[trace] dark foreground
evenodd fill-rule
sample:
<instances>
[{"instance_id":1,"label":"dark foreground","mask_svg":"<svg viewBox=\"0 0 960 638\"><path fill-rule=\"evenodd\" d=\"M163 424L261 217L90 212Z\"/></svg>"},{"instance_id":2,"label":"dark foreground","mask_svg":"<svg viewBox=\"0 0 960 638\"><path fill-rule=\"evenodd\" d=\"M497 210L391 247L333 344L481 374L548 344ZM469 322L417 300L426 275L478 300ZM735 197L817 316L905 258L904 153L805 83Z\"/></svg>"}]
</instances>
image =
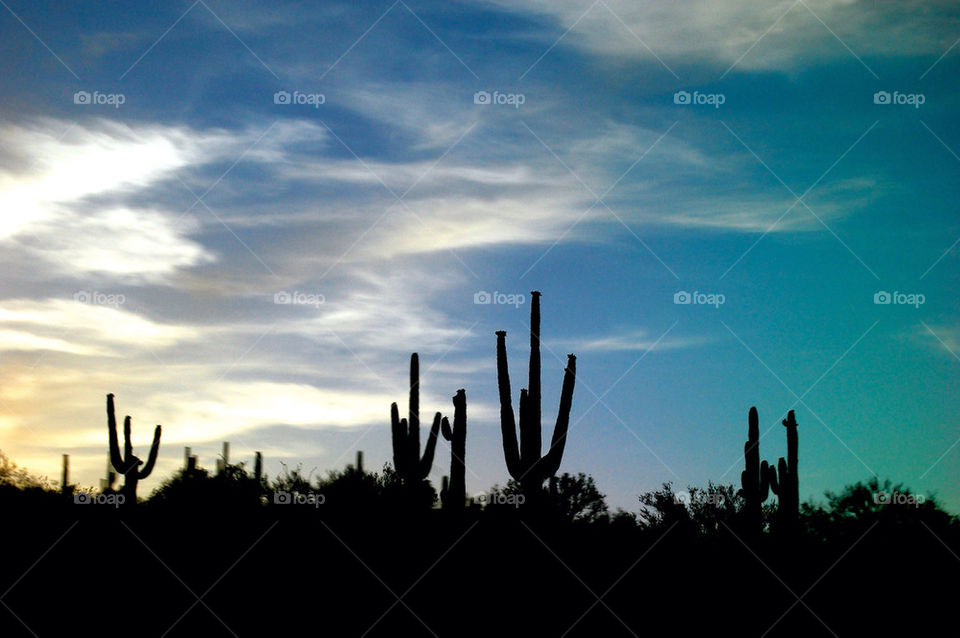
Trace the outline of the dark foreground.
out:
<instances>
[{"instance_id":1,"label":"dark foreground","mask_svg":"<svg viewBox=\"0 0 960 638\"><path fill-rule=\"evenodd\" d=\"M266 507L241 511L212 507L189 511L140 507L131 512L98 506L34 507L9 503L3 510L0 580L0 636L275 636L296 634L342 636L647 636L651 635L822 636L918 635L935 629L955 633L960 544L951 529L932 530L924 522L904 526L862 521L825 540L806 535L754 538L730 528L712 537L692 534L678 526L647 530L612 524L578 526L509 513L389 512L331 512L309 507Z\"/></svg>"}]
</instances>

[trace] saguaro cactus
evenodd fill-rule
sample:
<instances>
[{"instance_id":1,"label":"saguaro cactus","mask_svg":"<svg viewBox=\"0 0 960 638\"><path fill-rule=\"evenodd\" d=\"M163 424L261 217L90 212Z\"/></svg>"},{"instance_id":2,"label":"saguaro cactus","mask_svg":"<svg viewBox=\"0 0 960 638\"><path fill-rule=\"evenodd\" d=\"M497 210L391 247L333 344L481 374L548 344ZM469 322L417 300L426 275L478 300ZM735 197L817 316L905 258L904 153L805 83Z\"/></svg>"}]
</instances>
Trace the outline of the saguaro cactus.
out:
<instances>
[{"instance_id":1,"label":"saguaro cactus","mask_svg":"<svg viewBox=\"0 0 960 638\"><path fill-rule=\"evenodd\" d=\"M410 364L409 419L400 419L396 401L391 406L391 419L394 465L404 484L411 488L421 483L428 475L432 466L438 434L441 426L441 412L436 412L422 459L420 454L419 417L419 363L417 353L412 353Z\"/></svg>"},{"instance_id":2,"label":"saguaro cactus","mask_svg":"<svg viewBox=\"0 0 960 638\"><path fill-rule=\"evenodd\" d=\"M465 484L465 445L467 424L466 411L466 398L464 389L460 389L452 399L454 406L454 423L452 429L447 418L443 418L441 424L441 431L444 438L451 442L451 462L450 477L448 481L445 479L441 494L441 499L445 508L453 510L462 509L465 504L466 497Z\"/></svg>"},{"instance_id":3,"label":"saguaro cactus","mask_svg":"<svg viewBox=\"0 0 960 638\"><path fill-rule=\"evenodd\" d=\"M216 462L217 474L223 474L229 467L229 442L222 442L222 453L220 458Z\"/></svg>"},{"instance_id":4,"label":"saguaro cactus","mask_svg":"<svg viewBox=\"0 0 960 638\"><path fill-rule=\"evenodd\" d=\"M131 417L126 415L124 423L124 451L122 457L119 448L114 405L114 394L107 394L107 409L110 455L111 463L117 472L124 475L125 479L124 484L120 491L125 497L125 504L133 506L136 502L136 489L139 480L147 478L151 473L157 458L161 435L161 425L156 426L153 440L146 464L133 454L133 448L130 440L131 428ZM145 465L141 470L140 465Z\"/></svg>"},{"instance_id":5,"label":"saguaro cactus","mask_svg":"<svg viewBox=\"0 0 960 638\"><path fill-rule=\"evenodd\" d=\"M61 491L64 494L72 494L75 487L69 484L69 454L63 454L62 459Z\"/></svg>"},{"instance_id":6,"label":"saguaro cactus","mask_svg":"<svg viewBox=\"0 0 960 638\"><path fill-rule=\"evenodd\" d=\"M540 347L540 291L532 291L531 298L530 354L528 388L520 390L519 417L520 441L518 446L517 427L513 410L505 341L506 331L497 331L497 360L499 395L501 410L501 428L505 458L509 474L520 484L529 504L538 497L544 481L558 472L564 449L575 382L576 356L569 353L562 386L559 409L550 447L546 454L542 456L541 433L541 370Z\"/></svg>"},{"instance_id":7,"label":"saguaro cactus","mask_svg":"<svg viewBox=\"0 0 960 638\"><path fill-rule=\"evenodd\" d=\"M798 457L798 443L797 424L794 411L790 409L786 419L782 421L787 433L787 459L781 457L778 462L778 467L776 471L771 471L770 487L777 496L779 502L778 511L785 528L791 528L796 522L799 515L799 485L797 469Z\"/></svg>"},{"instance_id":8,"label":"saguaro cactus","mask_svg":"<svg viewBox=\"0 0 960 638\"><path fill-rule=\"evenodd\" d=\"M748 439L744 445L745 470L741 474L742 493L745 501L745 514L750 531L759 532L762 527L762 512L761 505L769 497L769 486L771 478L775 481L775 470L765 461L760 462L759 443L759 419L756 407L751 407L748 418Z\"/></svg>"},{"instance_id":9,"label":"saguaro cactus","mask_svg":"<svg viewBox=\"0 0 960 638\"><path fill-rule=\"evenodd\" d=\"M108 451L106 463L106 478L100 479L99 483L102 494L111 494L115 493L113 486L116 480L116 473L114 470L109 452Z\"/></svg>"},{"instance_id":10,"label":"saguaro cactus","mask_svg":"<svg viewBox=\"0 0 960 638\"><path fill-rule=\"evenodd\" d=\"M358 450L356 454L356 458L355 469L360 475L364 474L364 465L363 460L364 456L362 450Z\"/></svg>"}]
</instances>

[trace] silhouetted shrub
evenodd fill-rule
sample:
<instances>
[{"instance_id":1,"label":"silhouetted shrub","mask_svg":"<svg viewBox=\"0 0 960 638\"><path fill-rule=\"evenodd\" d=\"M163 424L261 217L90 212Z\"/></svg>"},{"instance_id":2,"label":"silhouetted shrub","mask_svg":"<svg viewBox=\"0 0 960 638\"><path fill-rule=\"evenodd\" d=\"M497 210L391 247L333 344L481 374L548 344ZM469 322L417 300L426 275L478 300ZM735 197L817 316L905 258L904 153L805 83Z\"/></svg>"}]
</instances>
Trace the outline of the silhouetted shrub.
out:
<instances>
[{"instance_id":1,"label":"silhouetted shrub","mask_svg":"<svg viewBox=\"0 0 960 638\"><path fill-rule=\"evenodd\" d=\"M651 529L662 529L676 526L676 531L700 534L718 534L724 532L726 526L732 529L737 529L740 523L739 516L746 505L742 493L732 485L716 485L709 481L707 489L691 486L684 490L675 492L671 483L664 483L661 489L642 494L639 498L641 509L638 518L641 526ZM763 513L766 518L773 507L764 507Z\"/></svg>"},{"instance_id":2,"label":"silhouetted shrub","mask_svg":"<svg viewBox=\"0 0 960 638\"><path fill-rule=\"evenodd\" d=\"M7 486L20 490L37 489L44 491L51 491L55 489L53 482L47 476L40 476L32 474L24 467L19 466L13 461L0 449L0 485Z\"/></svg>"},{"instance_id":3,"label":"silhouetted shrub","mask_svg":"<svg viewBox=\"0 0 960 638\"><path fill-rule=\"evenodd\" d=\"M487 510L504 512L523 510L569 523L594 523L608 520L608 508L604 495L597 489L593 478L583 473L575 475L565 473L550 481L550 487L541 489L535 502L531 504L526 501L530 496L530 491L515 480L509 479L505 486L494 485L487 493Z\"/></svg>"},{"instance_id":4,"label":"silhouetted shrub","mask_svg":"<svg viewBox=\"0 0 960 638\"><path fill-rule=\"evenodd\" d=\"M264 485L246 472L244 464L228 465L216 475L211 475L205 470L201 468L179 470L154 490L148 502L151 506L174 507L189 509L247 509L260 506L264 500Z\"/></svg>"},{"instance_id":5,"label":"silhouetted shrub","mask_svg":"<svg viewBox=\"0 0 960 638\"><path fill-rule=\"evenodd\" d=\"M876 476L865 482L861 481L845 487L838 492L825 492L826 501L822 506L806 503L801 507L801 516L805 529L814 536L823 539L854 534L859 535L876 523L882 524L882 532L888 534L906 533L925 529L937 533L956 532L958 525L956 519L942 509L935 496L914 492L901 483L895 484L889 479L880 481Z\"/></svg>"}]
</instances>

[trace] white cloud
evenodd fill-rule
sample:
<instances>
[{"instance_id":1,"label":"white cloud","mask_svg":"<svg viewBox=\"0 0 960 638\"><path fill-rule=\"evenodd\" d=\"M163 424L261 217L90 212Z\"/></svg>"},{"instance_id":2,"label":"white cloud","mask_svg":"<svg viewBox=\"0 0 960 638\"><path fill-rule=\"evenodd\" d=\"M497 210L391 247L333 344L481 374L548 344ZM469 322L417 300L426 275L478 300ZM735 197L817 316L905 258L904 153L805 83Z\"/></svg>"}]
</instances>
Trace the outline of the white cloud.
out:
<instances>
[{"instance_id":1,"label":"white cloud","mask_svg":"<svg viewBox=\"0 0 960 638\"><path fill-rule=\"evenodd\" d=\"M178 270L211 261L214 257L188 237L192 227L178 221L174 214L113 207L88 212L84 206L90 198L134 191L150 186L196 159L196 151L183 128L143 127L135 135L131 129L106 121L68 126L62 122L45 119L28 126L8 124L0 128L0 143L17 168L0 172L0 208L8 212L0 219L0 242L29 254L29 259L40 259L59 274L81 276L87 273L103 273L122 279L158 281Z\"/></svg>"},{"instance_id":2,"label":"white cloud","mask_svg":"<svg viewBox=\"0 0 960 638\"><path fill-rule=\"evenodd\" d=\"M927 343L930 347L946 356L952 356L956 358L960 358L960 330L954 326L936 325L932 325L929 330L923 327L917 327L911 336L919 339Z\"/></svg>"},{"instance_id":3,"label":"white cloud","mask_svg":"<svg viewBox=\"0 0 960 638\"><path fill-rule=\"evenodd\" d=\"M645 330L630 330L624 332L575 340L558 342L564 350L569 350L575 353L588 352L601 352L656 351L686 348L701 345L707 342L707 338L697 337L678 337L666 336L659 339Z\"/></svg>"},{"instance_id":4,"label":"white cloud","mask_svg":"<svg viewBox=\"0 0 960 638\"><path fill-rule=\"evenodd\" d=\"M200 331L185 326L167 325L151 321L124 309L91 303L101 299L106 303L123 303L122 295L97 291L77 291L78 300L52 299L40 300L18 299L0 301L0 351L31 350L49 350L77 354L116 356L127 356L126 348L163 348L185 340L197 339L201 336Z\"/></svg>"},{"instance_id":5,"label":"white cloud","mask_svg":"<svg viewBox=\"0 0 960 638\"><path fill-rule=\"evenodd\" d=\"M760 3L742 0L680 0L672 2L609 0L597 4L585 14L590 5L576 0L490 0L505 10L545 16L556 22L556 34L551 33L548 40L571 28L564 40L596 55L646 59L658 65L650 50L674 68L678 62L695 61L717 64L723 70L736 62L739 68L747 70L787 69L809 65L817 60L850 56L847 45L859 56L941 54L955 38L956 20L949 17L950 2L914 1L875 4L848 0L807 0L799 3L789 0ZM827 27L845 42L838 41Z\"/></svg>"}]
</instances>

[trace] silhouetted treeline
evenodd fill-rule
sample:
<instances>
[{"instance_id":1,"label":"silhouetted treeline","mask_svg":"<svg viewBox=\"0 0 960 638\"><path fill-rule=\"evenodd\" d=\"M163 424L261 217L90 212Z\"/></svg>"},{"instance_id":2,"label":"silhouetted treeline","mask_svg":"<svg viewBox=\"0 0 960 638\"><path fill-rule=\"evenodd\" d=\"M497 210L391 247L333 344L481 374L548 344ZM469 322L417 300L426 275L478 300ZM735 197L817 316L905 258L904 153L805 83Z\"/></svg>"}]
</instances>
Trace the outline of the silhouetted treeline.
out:
<instances>
[{"instance_id":1,"label":"silhouetted treeline","mask_svg":"<svg viewBox=\"0 0 960 638\"><path fill-rule=\"evenodd\" d=\"M61 486L26 472L0 453L0 544L4 551L0 576L0 637L131 633L159 636L282 636L301 632L337 636L814 636L917 635L954 626L951 583L960 575L960 525L934 498L876 478L827 493L822 503L800 503L799 427L792 409L782 418L788 453L775 464L761 459L758 410L749 409L741 484L678 488L670 484L638 496L639 512L611 511L591 475L559 471L567 440L576 379L576 357L570 354L563 372L557 420L545 452L541 427L540 295L531 296L529 375L514 412L504 331L495 333L503 460L510 479L480 494L466 494L468 410L466 389L455 390L453 423L438 410L421 449L419 356L412 353L406 418L389 406L393 461L370 473L359 451L354 464L318 477L298 466L267 477L258 451L252 469L230 462L227 444L212 474L186 448L183 466L146 497L137 493L138 482L149 475L159 454L161 427L157 427L145 462L133 453L131 417L125 417L121 452L113 395L107 395L108 474L98 489L69 484L69 456L64 455ZM450 468L438 492L429 479L439 437L450 443Z\"/></svg>"},{"instance_id":2,"label":"silhouetted treeline","mask_svg":"<svg viewBox=\"0 0 960 638\"><path fill-rule=\"evenodd\" d=\"M911 504L907 487L874 480L854 485L799 508L798 529L785 536L776 533L777 509L767 504L760 516L766 533L752 538L743 493L729 484L676 490L671 484L639 497L640 515L611 511L590 476L563 474L542 490L535 511L518 505L526 491L513 481L456 512L432 507L411 508L402 480L388 465L378 472L366 471L358 461L347 469L308 479L299 467L259 480L243 465L228 465L215 475L198 468L178 471L133 510L94 503L85 504L15 473L0 484L4 561L2 591L11 588L3 600L39 636L97 629L105 621L158 636L173 627L168 636L231 635L224 624L239 636L309 629L335 635L543 635L603 636L670 631L683 635L711 632L769 636L894 635L897 627L927 628L949 616L950 581L960 572L958 523L931 499ZM9 613L0 616L4 636L32 635ZM53 584L70 592L56 597L57 614L50 614Z\"/></svg>"}]
</instances>

